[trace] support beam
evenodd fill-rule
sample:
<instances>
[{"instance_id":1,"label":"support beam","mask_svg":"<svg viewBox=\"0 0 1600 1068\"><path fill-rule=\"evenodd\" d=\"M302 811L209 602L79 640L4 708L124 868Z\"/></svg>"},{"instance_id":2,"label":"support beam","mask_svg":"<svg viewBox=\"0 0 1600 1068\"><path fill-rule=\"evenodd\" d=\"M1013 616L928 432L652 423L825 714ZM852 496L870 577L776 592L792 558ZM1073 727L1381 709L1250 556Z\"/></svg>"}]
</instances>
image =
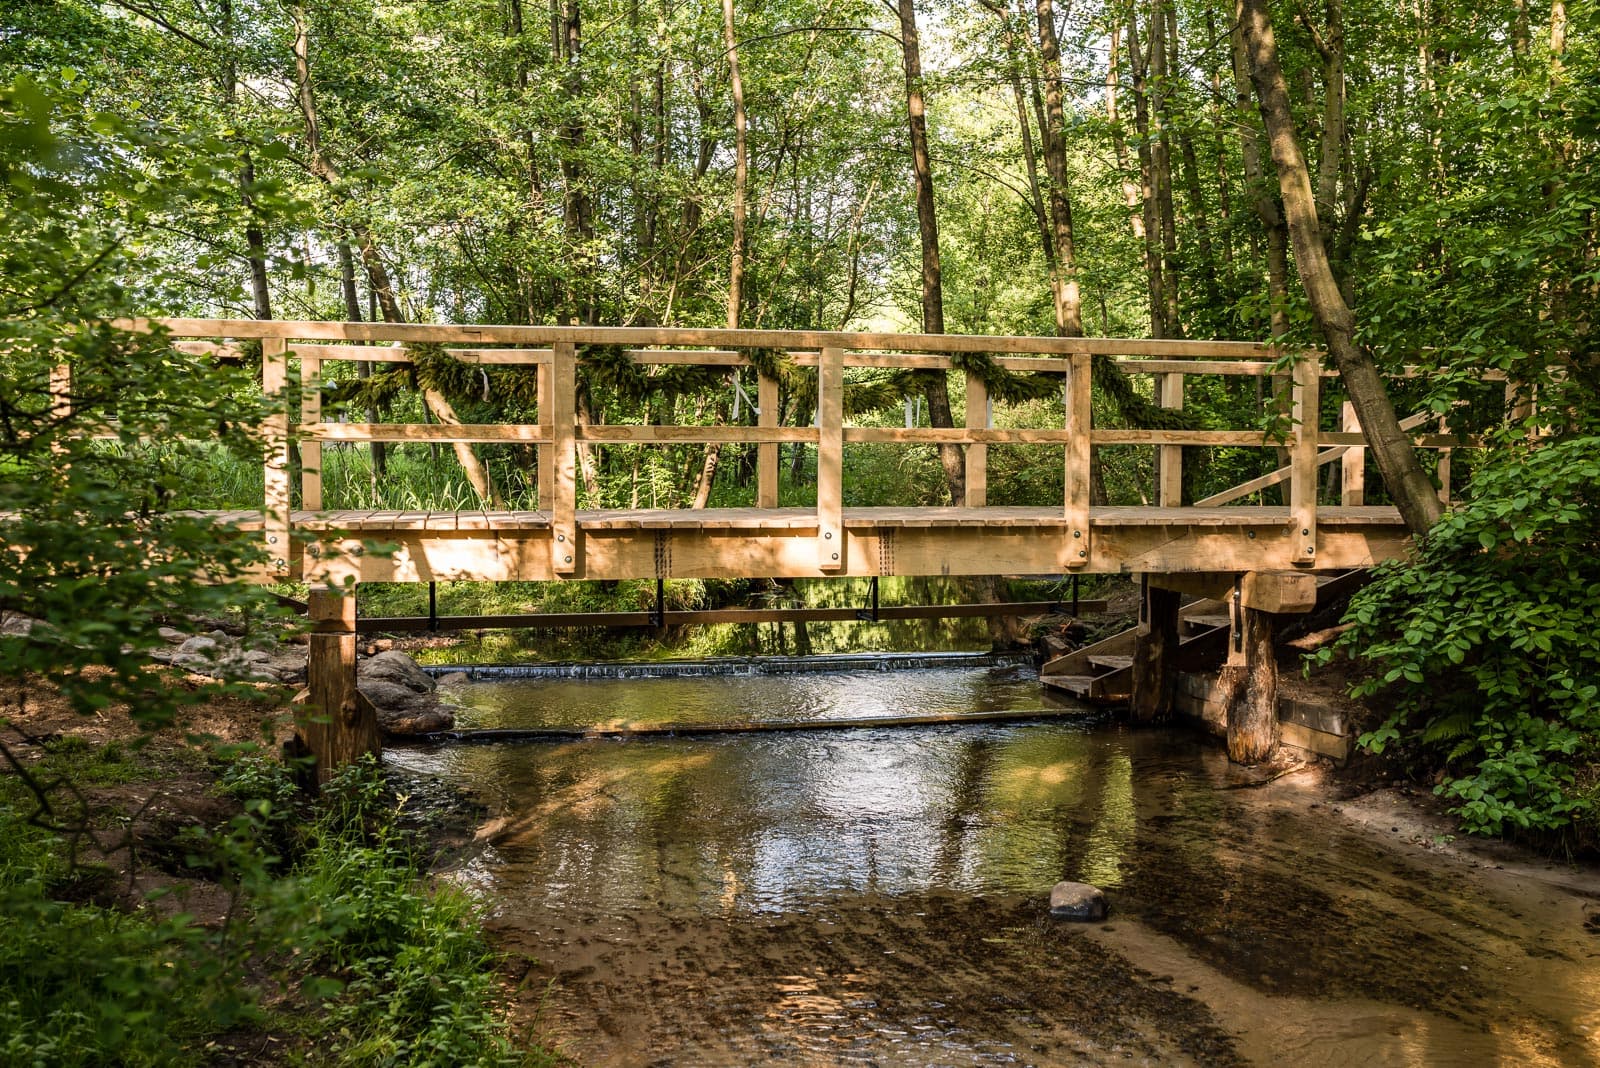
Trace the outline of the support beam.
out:
<instances>
[{"instance_id":1,"label":"support beam","mask_svg":"<svg viewBox=\"0 0 1600 1068\"><path fill-rule=\"evenodd\" d=\"M770 442L757 445L757 464L758 474L757 507L766 509L779 507L779 474L780 460L778 443ZM758 409L758 427L777 427L780 413L780 400L779 381L764 374L759 376L757 401Z\"/></svg>"},{"instance_id":2,"label":"support beam","mask_svg":"<svg viewBox=\"0 0 1600 1068\"><path fill-rule=\"evenodd\" d=\"M1280 737L1278 717L1278 674L1275 646L1275 617L1269 612L1239 607L1234 612L1235 641L1231 642L1228 662L1219 674L1219 688L1226 705L1226 740L1229 759L1234 763L1251 765L1270 760L1276 752Z\"/></svg>"},{"instance_id":3,"label":"support beam","mask_svg":"<svg viewBox=\"0 0 1600 1068\"><path fill-rule=\"evenodd\" d=\"M1183 445L1162 445L1157 448L1157 502L1160 507L1180 507L1182 503L1183 465ZM1158 401L1161 407L1176 410L1183 409L1184 391L1184 375L1180 373L1164 373L1157 375L1158 391Z\"/></svg>"},{"instance_id":4,"label":"support beam","mask_svg":"<svg viewBox=\"0 0 1600 1068\"><path fill-rule=\"evenodd\" d=\"M323 442L309 438L300 442L301 468L301 508L312 511L319 511L324 507L322 470L323 462ZM300 424L304 427L315 427L322 422L320 384L321 358L302 356L300 360Z\"/></svg>"},{"instance_id":5,"label":"support beam","mask_svg":"<svg viewBox=\"0 0 1600 1068\"><path fill-rule=\"evenodd\" d=\"M1061 562L1065 570L1086 567L1090 557L1090 526L1089 521L1091 474L1092 375L1089 355L1080 353L1070 356L1070 371L1066 381L1065 416L1066 429L1071 436L1065 448L1064 495L1064 514L1066 525Z\"/></svg>"},{"instance_id":6,"label":"support beam","mask_svg":"<svg viewBox=\"0 0 1600 1068\"><path fill-rule=\"evenodd\" d=\"M1344 507L1364 506L1365 502L1364 483L1366 454L1364 446L1348 446L1340 458L1341 466L1341 482L1340 505ZM1358 433L1362 430L1352 402L1345 401L1342 406L1341 431Z\"/></svg>"},{"instance_id":7,"label":"support beam","mask_svg":"<svg viewBox=\"0 0 1600 1068\"><path fill-rule=\"evenodd\" d=\"M1132 690L1129 705L1129 720L1137 726L1164 723L1171 718L1176 688L1176 659L1180 641L1178 632L1180 596L1177 592L1146 583L1144 615L1137 632L1132 662Z\"/></svg>"},{"instance_id":8,"label":"support beam","mask_svg":"<svg viewBox=\"0 0 1600 1068\"><path fill-rule=\"evenodd\" d=\"M1151 585L1189 595L1214 600L1230 600L1237 589L1243 606L1272 613L1295 614L1310 612L1316 606L1318 587L1316 575L1306 572L1288 571L1284 572L1251 572L1240 575L1230 572L1153 574L1148 577Z\"/></svg>"},{"instance_id":9,"label":"support beam","mask_svg":"<svg viewBox=\"0 0 1600 1068\"><path fill-rule=\"evenodd\" d=\"M315 761L317 785L324 783L336 769L369 753L376 754L381 751L381 735L371 706L358 695L356 672L356 604L353 586L343 593L324 586L313 586L308 595L308 616L314 627L308 638L308 697L295 711L295 730L304 748Z\"/></svg>"},{"instance_id":10,"label":"support beam","mask_svg":"<svg viewBox=\"0 0 1600 1068\"><path fill-rule=\"evenodd\" d=\"M843 395L843 349L825 346L821 351L818 368L818 405L819 439L817 473L817 567L824 572L837 572L845 567L845 544L842 501Z\"/></svg>"},{"instance_id":11,"label":"support beam","mask_svg":"<svg viewBox=\"0 0 1600 1068\"><path fill-rule=\"evenodd\" d=\"M262 388L270 407L262 426L265 454L263 524L268 573L275 581L289 578L291 497L289 417L288 412L286 343L281 337L268 337L262 341Z\"/></svg>"},{"instance_id":12,"label":"support beam","mask_svg":"<svg viewBox=\"0 0 1600 1068\"><path fill-rule=\"evenodd\" d=\"M1312 565L1317 562L1318 425L1320 406L1320 360L1314 353L1306 352L1295 362L1293 370L1293 403L1294 435L1290 451L1290 516L1289 536L1292 547L1291 557L1296 564Z\"/></svg>"},{"instance_id":13,"label":"support beam","mask_svg":"<svg viewBox=\"0 0 1600 1068\"><path fill-rule=\"evenodd\" d=\"M536 366L536 398L538 426L542 437L551 437L554 404L552 394L552 367L548 362ZM550 511L554 494L555 446L553 442L536 446L538 509Z\"/></svg>"},{"instance_id":14,"label":"support beam","mask_svg":"<svg viewBox=\"0 0 1600 1068\"><path fill-rule=\"evenodd\" d=\"M965 507L982 507L987 505L987 443L974 443L966 446L965 472ZM966 375L965 423L968 430L988 430L989 420L989 398L986 384L981 377L969 371Z\"/></svg>"},{"instance_id":15,"label":"support beam","mask_svg":"<svg viewBox=\"0 0 1600 1068\"><path fill-rule=\"evenodd\" d=\"M562 341L553 346L550 391L551 468L552 488L550 505L552 536L551 551L552 569L558 577L574 576L580 565L580 534L576 519L576 352L573 343Z\"/></svg>"}]
</instances>

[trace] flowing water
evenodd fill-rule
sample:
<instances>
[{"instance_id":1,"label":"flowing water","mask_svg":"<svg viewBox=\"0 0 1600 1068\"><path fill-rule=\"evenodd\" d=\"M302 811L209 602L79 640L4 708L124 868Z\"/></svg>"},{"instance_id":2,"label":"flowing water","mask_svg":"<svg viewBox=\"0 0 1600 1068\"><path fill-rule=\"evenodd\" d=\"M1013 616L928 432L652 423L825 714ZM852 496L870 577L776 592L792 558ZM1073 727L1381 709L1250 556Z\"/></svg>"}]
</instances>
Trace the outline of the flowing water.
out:
<instances>
[{"instance_id":1,"label":"flowing water","mask_svg":"<svg viewBox=\"0 0 1600 1068\"><path fill-rule=\"evenodd\" d=\"M540 1031L585 1065L1362 1064L1600 1064L1600 912L1577 875L1504 871L1389 839L1331 809L1303 775L1245 790L1216 747L1182 731L1129 732L1045 694L1025 667L940 666L910 671L491 681L459 687L463 726L520 727L860 718L980 711L1040 712L1038 722L450 747L395 752L395 761L472 787L496 815L491 846L461 873L490 897L500 944L531 959L522 1005ZM1106 924L1082 926L1048 920L1045 896L1058 879L1089 881L1106 889L1114 911Z\"/></svg>"}]
</instances>

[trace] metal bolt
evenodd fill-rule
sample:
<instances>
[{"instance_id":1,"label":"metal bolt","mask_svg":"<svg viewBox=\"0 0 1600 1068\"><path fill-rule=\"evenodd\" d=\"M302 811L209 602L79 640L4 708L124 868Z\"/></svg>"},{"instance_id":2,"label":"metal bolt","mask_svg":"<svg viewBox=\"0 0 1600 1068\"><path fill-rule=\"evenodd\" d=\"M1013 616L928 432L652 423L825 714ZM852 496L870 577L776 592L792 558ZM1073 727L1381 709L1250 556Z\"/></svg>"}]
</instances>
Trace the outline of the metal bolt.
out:
<instances>
[{"instance_id":1,"label":"metal bolt","mask_svg":"<svg viewBox=\"0 0 1600 1068\"><path fill-rule=\"evenodd\" d=\"M1073 530L1073 538L1081 538L1082 534L1080 530Z\"/></svg>"},{"instance_id":2,"label":"metal bolt","mask_svg":"<svg viewBox=\"0 0 1600 1068\"><path fill-rule=\"evenodd\" d=\"M563 558L565 563L572 563L573 558L571 555L567 555Z\"/></svg>"},{"instance_id":3,"label":"metal bolt","mask_svg":"<svg viewBox=\"0 0 1600 1068\"><path fill-rule=\"evenodd\" d=\"M1305 550L1306 555L1314 555L1315 551L1315 546L1307 546Z\"/></svg>"},{"instance_id":4,"label":"metal bolt","mask_svg":"<svg viewBox=\"0 0 1600 1068\"><path fill-rule=\"evenodd\" d=\"M273 545L277 544L278 540L277 535L268 535L267 541L269 545Z\"/></svg>"},{"instance_id":5,"label":"metal bolt","mask_svg":"<svg viewBox=\"0 0 1600 1068\"><path fill-rule=\"evenodd\" d=\"M839 558L839 554L834 552L831 556L831 560L837 561Z\"/></svg>"},{"instance_id":6,"label":"metal bolt","mask_svg":"<svg viewBox=\"0 0 1600 1068\"><path fill-rule=\"evenodd\" d=\"M1256 536L1256 531L1252 530L1247 532L1246 537L1253 540Z\"/></svg>"},{"instance_id":7,"label":"metal bolt","mask_svg":"<svg viewBox=\"0 0 1600 1068\"><path fill-rule=\"evenodd\" d=\"M564 534L557 534L557 542L565 542L566 538Z\"/></svg>"},{"instance_id":8,"label":"metal bolt","mask_svg":"<svg viewBox=\"0 0 1600 1068\"><path fill-rule=\"evenodd\" d=\"M286 561L282 559L278 559L273 561L275 568L281 570L286 569Z\"/></svg>"},{"instance_id":9,"label":"metal bolt","mask_svg":"<svg viewBox=\"0 0 1600 1068\"><path fill-rule=\"evenodd\" d=\"M1309 536L1309 528L1302 528L1302 536Z\"/></svg>"},{"instance_id":10,"label":"metal bolt","mask_svg":"<svg viewBox=\"0 0 1600 1068\"><path fill-rule=\"evenodd\" d=\"M831 531L823 533L825 540L831 540L832 536L833 536Z\"/></svg>"},{"instance_id":11,"label":"metal bolt","mask_svg":"<svg viewBox=\"0 0 1600 1068\"><path fill-rule=\"evenodd\" d=\"M1080 558L1086 558L1087 555L1086 550L1080 550L1079 553Z\"/></svg>"}]
</instances>

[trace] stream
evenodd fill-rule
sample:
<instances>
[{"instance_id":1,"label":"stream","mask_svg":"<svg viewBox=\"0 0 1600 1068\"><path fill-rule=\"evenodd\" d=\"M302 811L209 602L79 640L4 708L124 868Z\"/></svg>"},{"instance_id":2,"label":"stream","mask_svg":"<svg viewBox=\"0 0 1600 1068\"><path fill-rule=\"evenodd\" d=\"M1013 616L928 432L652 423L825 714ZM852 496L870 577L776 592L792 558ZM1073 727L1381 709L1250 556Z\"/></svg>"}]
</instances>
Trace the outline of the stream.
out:
<instances>
[{"instance_id":1,"label":"stream","mask_svg":"<svg viewBox=\"0 0 1600 1068\"><path fill-rule=\"evenodd\" d=\"M933 661L920 669L505 679L454 686L462 726L534 728L629 723L716 723L1008 711L1041 715L1031 722L395 749L391 761L471 788L492 810L487 847L454 876L486 895L499 947L531 961L519 1008L535 1032L586 1066L1230 1064L1600 1065L1600 912L1587 877L1561 869L1503 867L1391 831L1383 811L1356 821L1313 772L1250 789L1215 744L1182 730L1132 731L1044 692L1027 666ZM1106 890L1113 914L1099 926L1049 920L1046 895L1059 879L1090 881Z\"/></svg>"}]
</instances>

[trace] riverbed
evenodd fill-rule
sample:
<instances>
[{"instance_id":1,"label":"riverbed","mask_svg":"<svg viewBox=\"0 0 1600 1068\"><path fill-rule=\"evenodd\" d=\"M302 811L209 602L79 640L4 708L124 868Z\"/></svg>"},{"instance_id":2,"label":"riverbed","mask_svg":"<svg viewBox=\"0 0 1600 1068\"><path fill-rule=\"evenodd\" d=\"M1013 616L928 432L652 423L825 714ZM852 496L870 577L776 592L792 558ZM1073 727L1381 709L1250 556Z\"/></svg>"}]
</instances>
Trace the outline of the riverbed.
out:
<instances>
[{"instance_id":1,"label":"riverbed","mask_svg":"<svg viewBox=\"0 0 1600 1068\"><path fill-rule=\"evenodd\" d=\"M1024 722L396 750L391 760L471 788L492 810L484 848L453 876L485 895L498 944L531 962L521 995L522 1018L585 1066L1226 1064L1600 1065L1600 916L1591 875L1538 865L1512 870L1425 837L1372 803L1334 804L1322 776L1307 771L1257 788L1208 741L1182 730L1129 732L1104 715L1045 694L1024 665L793 674L478 682L458 688L463 725L506 727L863 719L969 711L1037 714ZM1107 923L1083 926L1049 920L1045 897L1061 878L1104 887L1113 908Z\"/></svg>"}]
</instances>

